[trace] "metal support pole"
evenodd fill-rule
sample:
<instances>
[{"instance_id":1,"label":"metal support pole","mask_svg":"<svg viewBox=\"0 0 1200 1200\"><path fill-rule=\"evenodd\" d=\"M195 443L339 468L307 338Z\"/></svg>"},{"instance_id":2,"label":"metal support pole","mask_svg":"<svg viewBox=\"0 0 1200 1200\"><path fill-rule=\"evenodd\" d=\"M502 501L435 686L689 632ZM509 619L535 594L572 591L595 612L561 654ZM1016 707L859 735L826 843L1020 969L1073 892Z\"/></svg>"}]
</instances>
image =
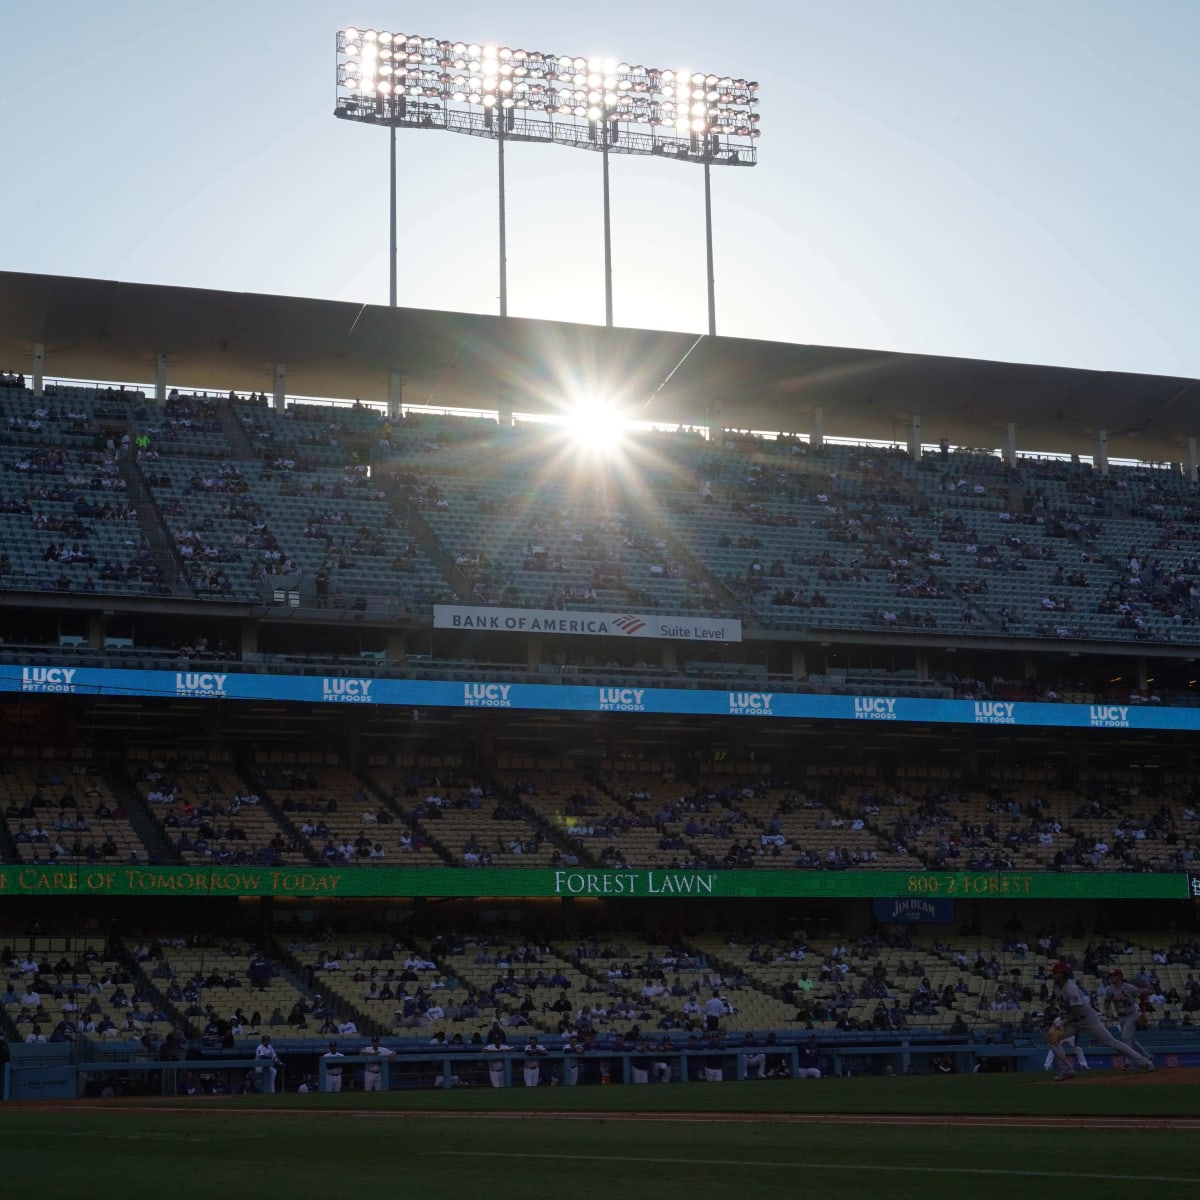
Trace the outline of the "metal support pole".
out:
<instances>
[{"instance_id":1,"label":"metal support pole","mask_svg":"<svg viewBox=\"0 0 1200 1200\"><path fill-rule=\"evenodd\" d=\"M165 403L167 396L168 366L168 360L166 355L162 353L157 353L156 361L155 400L161 404Z\"/></svg>"},{"instance_id":2,"label":"metal support pole","mask_svg":"<svg viewBox=\"0 0 1200 1200\"><path fill-rule=\"evenodd\" d=\"M705 220L707 271L708 332L710 336L716 336L715 289L714 258L713 245L711 184L709 155L706 153L704 164Z\"/></svg>"},{"instance_id":3,"label":"metal support pole","mask_svg":"<svg viewBox=\"0 0 1200 1200\"><path fill-rule=\"evenodd\" d=\"M498 111L498 173L499 195L499 292L500 317L508 317L506 245L506 197L505 174L505 139L504 135L505 115L503 108Z\"/></svg>"},{"instance_id":4,"label":"metal support pole","mask_svg":"<svg viewBox=\"0 0 1200 1200\"><path fill-rule=\"evenodd\" d=\"M609 160L609 130L608 111L606 106L602 113L602 165L605 298L605 323L610 329L613 325L613 295Z\"/></svg>"},{"instance_id":5,"label":"metal support pole","mask_svg":"<svg viewBox=\"0 0 1200 1200\"><path fill-rule=\"evenodd\" d=\"M389 258L390 274L389 303L392 308L397 306L398 260L397 205L397 174L396 125L390 126L390 178L389 201L390 229L390 254Z\"/></svg>"}]
</instances>

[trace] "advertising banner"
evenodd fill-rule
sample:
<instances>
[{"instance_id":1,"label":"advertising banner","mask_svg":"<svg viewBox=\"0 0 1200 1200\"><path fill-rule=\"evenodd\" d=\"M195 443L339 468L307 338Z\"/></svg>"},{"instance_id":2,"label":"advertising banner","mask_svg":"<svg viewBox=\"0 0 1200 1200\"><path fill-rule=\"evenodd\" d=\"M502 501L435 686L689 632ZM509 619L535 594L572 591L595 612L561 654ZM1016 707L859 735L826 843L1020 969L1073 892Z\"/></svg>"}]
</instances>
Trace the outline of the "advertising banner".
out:
<instances>
[{"instance_id":1,"label":"advertising banner","mask_svg":"<svg viewBox=\"0 0 1200 1200\"><path fill-rule=\"evenodd\" d=\"M523 868L283 867L81 865L0 865L0 898L37 895L171 896L418 897L749 898L836 897L920 901L911 912L938 913L938 903L958 899L1186 899L1190 881L1184 874L1012 872L780 871L670 869Z\"/></svg>"},{"instance_id":2,"label":"advertising banner","mask_svg":"<svg viewBox=\"0 0 1200 1200\"><path fill-rule=\"evenodd\" d=\"M951 700L898 697L807 694L766 690L727 690L514 683L356 677L351 675L295 676L228 671L178 671L2 665L0 669L0 693L142 696L205 701L263 701L371 704L407 707L494 708L595 713L612 711L779 719L1005 725L1051 728L1156 730L1200 732L1200 708Z\"/></svg>"},{"instance_id":3,"label":"advertising banner","mask_svg":"<svg viewBox=\"0 0 1200 1200\"><path fill-rule=\"evenodd\" d=\"M566 634L573 635L682 640L698 642L742 642L740 620L607 612L546 610L481 606L434 605L434 628L504 632Z\"/></svg>"}]
</instances>

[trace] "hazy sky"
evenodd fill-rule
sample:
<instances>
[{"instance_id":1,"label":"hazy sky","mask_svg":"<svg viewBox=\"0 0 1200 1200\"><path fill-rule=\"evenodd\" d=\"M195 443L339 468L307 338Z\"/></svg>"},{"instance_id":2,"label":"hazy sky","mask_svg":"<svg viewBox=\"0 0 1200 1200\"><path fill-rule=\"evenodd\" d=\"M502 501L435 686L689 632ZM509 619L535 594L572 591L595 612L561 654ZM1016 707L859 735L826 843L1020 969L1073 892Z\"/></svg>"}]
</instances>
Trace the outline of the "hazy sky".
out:
<instances>
[{"instance_id":1,"label":"hazy sky","mask_svg":"<svg viewBox=\"0 0 1200 1200\"><path fill-rule=\"evenodd\" d=\"M1200 376L1196 294L1200 263L1196 226L1200 132L1200 0L740 0L567 5L538 1L390 7L375 0L87 0L0 0L0 36L9 70L0 105L6 180L0 189L1 269L387 303L387 131L334 120L335 31L347 25L732 74L761 82L760 164L752 170L714 169L718 332L739 336ZM401 305L497 312L495 143L445 134L400 133ZM603 322L600 157L562 147L508 146L509 310L511 315ZM622 156L612 160L616 324L701 331L706 328L702 171L682 164Z\"/></svg>"}]
</instances>

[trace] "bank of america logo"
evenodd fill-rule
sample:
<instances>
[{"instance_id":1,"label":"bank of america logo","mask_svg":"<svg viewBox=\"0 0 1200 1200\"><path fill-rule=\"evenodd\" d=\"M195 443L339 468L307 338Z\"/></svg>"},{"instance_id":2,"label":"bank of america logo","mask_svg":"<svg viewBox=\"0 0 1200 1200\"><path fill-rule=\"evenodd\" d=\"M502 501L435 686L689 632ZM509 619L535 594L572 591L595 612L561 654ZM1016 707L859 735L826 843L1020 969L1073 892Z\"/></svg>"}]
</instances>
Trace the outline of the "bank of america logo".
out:
<instances>
[{"instance_id":1,"label":"bank of america logo","mask_svg":"<svg viewBox=\"0 0 1200 1200\"><path fill-rule=\"evenodd\" d=\"M638 617L633 615L624 615L614 622L614 625L628 635L633 635L646 627L646 623Z\"/></svg>"}]
</instances>

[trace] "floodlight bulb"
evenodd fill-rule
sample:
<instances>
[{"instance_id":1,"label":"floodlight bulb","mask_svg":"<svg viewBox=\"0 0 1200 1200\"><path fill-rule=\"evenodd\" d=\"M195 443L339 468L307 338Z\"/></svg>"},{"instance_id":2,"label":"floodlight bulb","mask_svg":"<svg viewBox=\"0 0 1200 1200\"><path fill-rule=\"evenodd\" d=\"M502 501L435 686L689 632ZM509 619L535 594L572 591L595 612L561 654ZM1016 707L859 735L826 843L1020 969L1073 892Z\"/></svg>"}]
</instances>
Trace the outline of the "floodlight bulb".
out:
<instances>
[{"instance_id":1,"label":"floodlight bulb","mask_svg":"<svg viewBox=\"0 0 1200 1200\"><path fill-rule=\"evenodd\" d=\"M495 105L496 99L494 95L488 94L483 97L483 105L486 107L491 107Z\"/></svg>"},{"instance_id":2,"label":"floodlight bulb","mask_svg":"<svg viewBox=\"0 0 1200 1200\"><path fill-rule=\"evenodd\" d=\"M364 40L370 42L375 42L377 38L377 33L373 30L367 30L363 35Z\"/></svg>"},{"instance_id":3,"label":"floodlight bulb","mask_svg":"<svg viewBox=\"0 0 1200 1200\"><path fill-rule=\"evenodd\" d=\"M381 32L378 36L378 40L381 44L390 45L393 39L393 35L388 32Z\"/></svg>"},{"instance_id":4,"label":"floodlight bulb","mask_svg":"<svg viewBox=\"0 0 1200 1200\"><path fill-rule=\"evenodd\" d=\"M343 37L347 40L357 40L359 36L359 31L354 27L349 27L343 31Z\"/></svg>"},{"instance_id":5,"label":"floodlight bulb","mask_svg":"<svg viewBox=\"0 0 1200 1200\"><path fill-rule=\"evenodd\" d=\"M379 93L385 95L390 94L391 90L391 82L383 81L378 84L377 89Z\"/></svg>"},{"instance_id":6,"label":"floodlight bulb","mask_svg":"<svg viewBox=\"0 0 1200 1200\"><path fill-rule=\"evenodd\" d=\"M597 107L593 106L588 109L587 112L588 119L592 121L598 121L601 116L601 110Z\"/></svg>"},{"instance_id":7,"label":"floodlight bulb","mask_svg":"<svg viewBox=\"0 0 1200 1200\"><path fill-rule=\"evenodd\" d=\"M703 132L705 128L705 121L702 119L696 119L692 121L691 128L693 132Z\"/></svg>"},{"instance_id":8,"label":"floodlight bulb","mask_svg":"<svg viewBox=\"0 0 1200 1200\"><path fill-rule=\"evenodd\" d=\"M675 76L674 71L668 69L661 72L661 76L660 77L663 83L673 83Z\"/></svg>"},{"instance_id":9,"label":"floodlight bulb","mask_svg":"<svg viewBox=\"0 0 1200 1200\"><path fill-rule=\"evenodd\" d=\"M683 131L687 131L689 128L689 120L685 115L677 118L675 123L678 130Z\"/></svg>"},{"instance_id":10,"label":"floodlight bulb","mask_svg":"<svg viewBox=\"0 0 1200 1200\"><path fill-rule=\"evenodd\" d=\"M492 60L497 59L497 48L492 46L483 47L482 54L483 59Z\"/></svg>"}]
</instances>

